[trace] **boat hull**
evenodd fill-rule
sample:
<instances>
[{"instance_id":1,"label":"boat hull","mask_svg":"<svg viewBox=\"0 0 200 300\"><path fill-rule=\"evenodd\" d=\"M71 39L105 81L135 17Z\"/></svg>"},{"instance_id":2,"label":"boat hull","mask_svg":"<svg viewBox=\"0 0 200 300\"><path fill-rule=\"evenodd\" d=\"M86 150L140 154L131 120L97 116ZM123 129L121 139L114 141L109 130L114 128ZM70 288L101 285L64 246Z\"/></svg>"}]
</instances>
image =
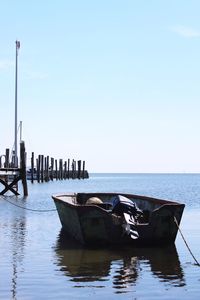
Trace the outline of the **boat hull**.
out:
<instances>
[{"instance_id":1,"label":"boat hull","mask_svg":"<svg viewBox=\"0 0 200 300\"><path fill-rule=\"evenodd\" d=\"M143 207L154 206L155 208L151 211L151 215L148 222L143 222L135 225L139 235L139 239L133 239L124 232L124 220L122 217L115 214L96 205L76 205L63 200L63 196L53 196L53 197L58 213L63 229L71 236L82 244L94 245L115 244L131 244L136 246L139 245L147 245L151 246L173 244L176 238L178 228L174 218L176 218L178 224L180 223L185 204L181 204L174 202L164 201L157 199L140 196L128 195L123 195L128 197L134 201L139 203L143 200ZM116 194L104 194L91 194L100 196L101 198L106 198L106 201Z\"/></svg>"}]
</instances>

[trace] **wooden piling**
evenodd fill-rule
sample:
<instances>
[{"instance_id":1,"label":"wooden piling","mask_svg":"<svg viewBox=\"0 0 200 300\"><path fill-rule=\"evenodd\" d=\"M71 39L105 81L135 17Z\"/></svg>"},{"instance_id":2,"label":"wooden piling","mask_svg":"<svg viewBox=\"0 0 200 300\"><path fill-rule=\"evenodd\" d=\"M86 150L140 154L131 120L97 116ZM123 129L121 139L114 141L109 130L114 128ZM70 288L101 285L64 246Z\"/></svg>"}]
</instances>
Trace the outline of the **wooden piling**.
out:
<instances>
[{"instance_id":1,"label":"wooden piling","mask_svg":"<svg viewBox=\"0 0 200 300\"><path fill-rule=\"evenodd\" d=\"M44 178L45 182L48 182L49 180L49 156L48 156L44 158Z\"/></svg>"},{"instance_id":2,"label":"wooden piling","mask_svg":"<svg viewBox=\"0 0 200 300\"><path fill-rule=\"evenodd\" d=\"M58 169L57 158L55 161L55 175L57 181L58 179Z\"/></svg>"},{"instance_id":3,"label":"wooden piling","mask_svg":"<svg viewBox=\"0 0 200 300\"><path fill-rule=\"evenodd\" d=\"M26 160L25 145L23 141L21 141L20 146L20 172L22 183L24 194L24 196L28 196L27 180L26 177Z\"/></svg>"},{"instance_id":4,"label":"wooden piling","mask_svg":"<svg viewBox=\"0 0 200 300\"><path fill-rule=\"evenodd\" d=\"M77 177L76 166L76 162L73 158L72 165L72 179L75 179Z\"/></svg>"},{"instance_id":5,"label":"wooden piling","mask_svg":"<svg viewBox=\"0 0 200 300\"><path fill-rule=\"evenodd\" d=\"M40 183L41 177L41 157L42 156L38 155L37 164L37 179L38 183Z\"/></svg>"},{"instance_id":6,"label":"wooden piling","mask_svg":"<svg viewBox=\"0 0 200 300\"><path fill-rule=\"evenodd\" d=\"M54 158L51 157L51 165L50 174L50 178L53 182L54 174Z\"/></svg>"},{"instance_id":7,"label":"wooden piling","mask_svg":"<svg viewBox=\"0 0 200 300\"><path fill-rule=\"evenodd\" d=\"M46 175L47 171L47 159L48 158L44 157L44 180L46 183L47 179Z\"/></svg>"},{"instance_id":8,"label":"wooden piling","mask_svg":"<svg viewBox=\"0 0 200 300\"><path fill-rule=\"evenodd\" d=\"M46 165L47 169L46 172L47 181L49 181L49 156L47 156L46 161Z\"/></svg>"},{"instance_id":9,"label":"wooden piling","mask_svg":"<svg viewBox=\"0 0 200 300\"><path fill-rule=\"evenodd\" d=\"M59 179L62 180L63 178L63 160L61 159L59 159Z\"/></svg>"},{"instance_id":10,"label":"wooden piling","mask_svg":"<svg viewBox=\"0 0 200 300\"><path fill-rule=\"evenodd\" d=\"M83 164L82 175L83 180L85 177L85 161L83 161Z\"/></svg>"},{"instance_id":11,"label":"wooden piling","mask_svg":"<svg viewBox=\"0 0 200 300\"><path fill-rule=\"evenodd\" d=\"M10 151L7 147L5 155L5 163L4 167L7 168L9 168L9 155Z\"/></svg>"},{"instance_id":12,"label":"wooden piling","mask_svg":"<svg viewBox=\"0 0 200 300\"><path fill-rule=\"evenodd\" d=\"M66 179L67 177L67 162L65 160L64 165L64 169L63 178Z\"/></svg>"},{"instance_id":13,"label":"wooden piling","mask_svg":"<svg viewBox=\"0 0 200 300\"><path fill-rule=\"evenodd\" d=\"M79 179L81 179L81 160L78 160L77 165L78 163L77 177Z\"/></svg>"},{"instance_id":14,"label":"wooden piling","mask_svg":"<svg viewBox=\"0 0 200 300\"><path fill-rule=\"evenodd\" d=\"M69 180L70 176L70 159L68 159L67 168L67 177Z\"/></svg>"},{"instance_id":15,"label":"wooden piling","mask_svg":"<svg viewBox=\"0 0 200 300\"><path fill-rule=\"evenodd\" d=\"M43 184L44 180L44 155L40 155L41 159L41 181Z\"/></svg>"},{"instance_id":16,"label":"wooden piling","mask_svg":"<svg viewBox=\"0 0 200 300\"><path fill-rule=\"evenodd\" d=\"M34 180L34 152L32 152L31 161L31 181L33 184Z\"/></svg>"}]
</instances>

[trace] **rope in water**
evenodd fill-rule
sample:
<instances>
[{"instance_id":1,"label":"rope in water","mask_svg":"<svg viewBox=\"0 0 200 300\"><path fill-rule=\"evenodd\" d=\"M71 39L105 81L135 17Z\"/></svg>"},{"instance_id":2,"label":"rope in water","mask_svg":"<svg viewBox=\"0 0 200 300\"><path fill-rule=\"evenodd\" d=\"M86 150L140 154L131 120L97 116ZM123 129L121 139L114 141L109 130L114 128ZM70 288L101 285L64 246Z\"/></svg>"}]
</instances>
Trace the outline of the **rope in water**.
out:
<instances>
[{"instance_id":1,"label":"rope in water","mask_svg":"<svg viewBox=\"0 0 200 300\"><path fill-rule=\"evenodd\" d=\"M193 254L189 246L186 241L180 228L177 220L175 216L174 217L174 221L177 226L178 229L185 244L194 260L195 260L197 266L200 266L199 262L197 260Z\"/></svg>"},{"instance_id":2,"label":"rope in water","mask_svg":"<svg viewBox=\"0 0 200 300\"><path fill-rule=\"evenodd\" d=\"M22 209L36 212L47 212L56 211L56 209L45 210L33 209L24 207L16 204L3 197L1 198L5 201L6 201L14 206L15 206Z\"/></svg>"}]
</instances>

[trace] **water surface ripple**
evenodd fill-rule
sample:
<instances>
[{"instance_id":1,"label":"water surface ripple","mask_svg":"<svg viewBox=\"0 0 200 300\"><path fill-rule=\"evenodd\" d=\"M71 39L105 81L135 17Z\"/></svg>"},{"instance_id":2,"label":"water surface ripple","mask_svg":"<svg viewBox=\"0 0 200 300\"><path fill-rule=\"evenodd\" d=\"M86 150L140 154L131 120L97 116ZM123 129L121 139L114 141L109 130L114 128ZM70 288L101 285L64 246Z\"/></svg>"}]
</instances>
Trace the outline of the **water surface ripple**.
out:
<instances>
[{"instance_id":1,"label":"water surface ripple","mask_svg":"<svg viewBox=\"0 0 200 300\"><path fill-rule=\"evenodd\" d=\"M51 195L66 192L91 191L103 191L124 192L151 196L180 201L186 205L181 225L182 231L196 258L200 261L200 174L92 174L89 180L78 180L56 181L42 184L34 183L28 183L29 189L29 196L25 198L21 196L17 197L10 195L0 197L0 299L61 299L65 298L78 299L86 299L90 296L100 299L117 299L178 299L199 299L200 268L196 266L179 233L174 246L162 248L140 248L132 249L128 247L89 248L81 246L63 233L60 223ZM51 210L48 212L38 212L29 210L25 208L36 210ZM12 205L8 202L13 203L24 208L24 209Z\"/></svg>"}]
</instances>

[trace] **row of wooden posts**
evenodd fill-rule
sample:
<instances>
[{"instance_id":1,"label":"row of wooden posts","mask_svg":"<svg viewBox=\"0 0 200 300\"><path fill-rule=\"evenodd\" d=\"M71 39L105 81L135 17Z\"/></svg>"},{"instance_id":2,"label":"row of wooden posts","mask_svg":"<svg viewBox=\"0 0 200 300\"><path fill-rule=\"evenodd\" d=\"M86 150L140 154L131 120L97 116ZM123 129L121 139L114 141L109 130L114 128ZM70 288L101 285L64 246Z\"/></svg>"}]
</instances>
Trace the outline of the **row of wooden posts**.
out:
<instances>
[{"instance_id":1,"label":"row of wooden posts","mask_svg":"<svg viewBox=\"0 0 200 300\"><path fill-rule=\"evenodd\" d=\"M35 161L35 156L34 152L32 152L31 161L31 167L27 174L28 179L30 179L32 183L35 179L39 182L46 182L50 180L57 179L55 180L72 179L84 179L89 177L87 170L85 170L85 161L78 160L78 161L67 159L69 160L65 161L62 159L57 160L49 156L39 155L38 156Z\"/></svg>"},{"instance_id":2,"label":"row of wooden posts","mask_svg":"<svg viewBox=\"0 0 200 300\"><path fill-rule=\"evenodd\" d=\"M67 161L60 159L58 160L48 156L40 155L35 159L34 151L32 152L31 161L31 168L27 171L26 162L26 158L25 145L23 141L20 144L20 156L19 167L15 167L15 160L13 152L10 159L10 150L6 148L5 154L0 155L0 182L5 188L1 191L0 189L0 195L2 195L9 191L13 192L15 195L19 195L18 190L18 183L21 179L23 185L24 195L28 196L27 179L31 180L32 184L34 181L41 182L46 182L50 180L77 179L82 179L89 178L88 170L85 170L85 161L78 160L78 161L68 159Z\"/></svg>"}]
</instances>

